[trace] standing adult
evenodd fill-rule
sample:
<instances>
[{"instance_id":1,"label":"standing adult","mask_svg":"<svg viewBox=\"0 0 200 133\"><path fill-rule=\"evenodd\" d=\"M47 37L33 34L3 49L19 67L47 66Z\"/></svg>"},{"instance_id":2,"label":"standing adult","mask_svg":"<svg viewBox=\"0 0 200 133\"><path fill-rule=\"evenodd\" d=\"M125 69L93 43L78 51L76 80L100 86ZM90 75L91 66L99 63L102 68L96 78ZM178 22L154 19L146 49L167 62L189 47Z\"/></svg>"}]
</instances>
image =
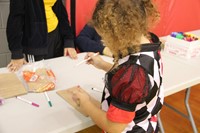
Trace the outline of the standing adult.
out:
<instances>
[{"instance_id":1,"label":"standing adult","mask_svg":"<svg viewBox=\"0 0 200 133\"><path fill-rule=\"evenodd\" d=\"M74 47L74 36L72 31L68 20L68 16L65 8L61 0L10 0L10 11L7 23L7 35L8 45L11 52L11 61L7 66L10 71L16 71L22 67L22 65L26 63L26 59L27 55L31 55L31 57L34 57L35 61L57 57L64 55L69 55L72 59L76 59L77 55L76 51Z\"/></svg>"}]
</instances>

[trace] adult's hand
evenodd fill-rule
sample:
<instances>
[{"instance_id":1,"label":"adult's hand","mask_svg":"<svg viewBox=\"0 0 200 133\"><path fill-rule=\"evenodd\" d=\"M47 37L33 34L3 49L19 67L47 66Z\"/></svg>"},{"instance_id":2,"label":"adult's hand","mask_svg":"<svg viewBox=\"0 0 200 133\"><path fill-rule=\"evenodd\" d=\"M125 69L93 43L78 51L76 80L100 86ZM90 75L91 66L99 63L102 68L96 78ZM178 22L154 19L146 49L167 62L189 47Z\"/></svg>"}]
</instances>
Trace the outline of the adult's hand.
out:
<instances>
[{"instance_id":1,"label":"adult's hand","mask_svg":"<svg viewBox=\"0 0 200 133\"><path fill-rule=\"evenodd\" d=\"M64 56L70 55L69 56L71 57L69 58L76 59L77 59L77 53L75 49L76 48L65 48L64 51Z\"/></svg>"},{"instance_id":2,"label":"adult's hand","mask_svg":"<svg viewBox=\"0 0 200 133\"><path fill-rule=\"evenodd\" d=\"M11 61L7 66L7 68L10 70L8 71L14 72L18 71L23 65L27 63L25 59L23 58L21 59L12 59Z\"/></svg>"}]
</instances>

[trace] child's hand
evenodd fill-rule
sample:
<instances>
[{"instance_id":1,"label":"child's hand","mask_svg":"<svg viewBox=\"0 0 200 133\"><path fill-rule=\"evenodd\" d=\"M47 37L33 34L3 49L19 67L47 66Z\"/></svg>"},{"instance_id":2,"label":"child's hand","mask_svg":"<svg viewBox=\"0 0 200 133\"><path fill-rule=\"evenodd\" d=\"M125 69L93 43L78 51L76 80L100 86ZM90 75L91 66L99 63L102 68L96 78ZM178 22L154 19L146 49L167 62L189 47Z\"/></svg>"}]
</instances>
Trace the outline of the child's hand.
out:
<instances>
[{"instance_id":1,"label":"child's hand","mask_svg":"<svg viewBox=\"0 0 200 133\"><path fill-rule=\"evenodd\" d=\"M95 53L90 52L86 54L88 55L85 56L85 59L92 58L86 62L88 63L86 64L91 64L97 68L100 69L102 69L104 61L99 55L94 56Z\"/></svg>"},{"instance_id":2,"label":"child's hand","mask_svg":"<svg viewBox=\"0 0 200 133\"><path fill-rule=\"evenodd\" d=\"M88 93L85 91L79 86L77 86L77 88L71 93L73 93L72 98L77 105L77 106L81 108L81 110L85 113L83 114L88 114L85 112L85 108L87 108L88 103L91 103L90 97Z\"/></svg>"},{"instance_id":3,"label":"child's hand","mask_svg":"<svg viewBox=\"0 0 200 133\"><path fill-rule=\"evenodd\" d=\"M105 47L103 51L103 55L105 55L111 57L113 56L112 53L108 47Z\"/></svg>"}]
</instances>

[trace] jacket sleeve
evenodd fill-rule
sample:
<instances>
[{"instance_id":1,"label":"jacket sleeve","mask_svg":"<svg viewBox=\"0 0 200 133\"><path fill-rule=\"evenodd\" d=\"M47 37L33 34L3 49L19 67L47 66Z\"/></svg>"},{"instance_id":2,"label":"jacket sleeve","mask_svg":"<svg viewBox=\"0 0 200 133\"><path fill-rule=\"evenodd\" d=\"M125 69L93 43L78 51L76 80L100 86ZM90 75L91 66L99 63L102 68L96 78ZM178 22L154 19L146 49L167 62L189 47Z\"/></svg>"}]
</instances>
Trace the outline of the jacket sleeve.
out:
<instances>
[{"instance_id":1,"label":"jacket sleeve","mask_svg":"<svg viewBox=\"0 0 200 133\"><path fill-rule=\"evenodd\" d=\"M24 0L10 0L10 11L7 22L6 35L7 33L8 46L12 54L11 57L13 59L19 59L23 58L23 50L22 45L23 31L25 11Z\"/></svg>"},{"instance_id":2,"label":"jacket sleeve","mask_svg":"<svg viewBox=\"0 0 200 133\"><path fill-rule=\"evenodd\" d=\"M100 54L103 54L103 50L105 46L104 47L101 41L101 38L93 27L86 25L85 26L82 30L78 36L75 41L76 44L80 50L80 51L85 52L100 52Z\"/></svg>"},{"instance_id":3,"label":"jacket sleeve","mask_svg":"<svg viewBox=\"0 0 200 133\"><path fill-rule=\"evenodd\" d=\"M56 7L59 11L57 15L57 16L59 20L59 29L64 42L64 46L65 48L69 47L73 48L75 47L74 44L74 35L69 22L68 18L68 14L65 7L62 2L62 0L57 0L57 7Z\"/></svg>"}]
</instances>

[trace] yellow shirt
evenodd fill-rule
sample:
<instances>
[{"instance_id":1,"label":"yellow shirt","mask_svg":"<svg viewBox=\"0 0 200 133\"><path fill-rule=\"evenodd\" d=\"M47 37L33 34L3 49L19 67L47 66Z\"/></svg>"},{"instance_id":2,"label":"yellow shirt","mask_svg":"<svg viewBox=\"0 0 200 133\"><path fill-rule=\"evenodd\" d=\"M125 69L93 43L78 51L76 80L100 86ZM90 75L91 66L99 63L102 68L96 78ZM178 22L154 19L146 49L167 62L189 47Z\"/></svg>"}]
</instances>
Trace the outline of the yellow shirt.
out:
<instances>
[{"instance_id":1,"label":"yellow shirt","mask_svg":"<svg viewBox=\"0 0 200 133\"><path fill-rule=\"evenodd\" d=\"M44 0L44 4L46 16L47 24L48 33L56 29L56 28L58 24L58 19L54 12L53 13L52 6L55 4L56 0Z\"/></svg>"}]
</instances>

